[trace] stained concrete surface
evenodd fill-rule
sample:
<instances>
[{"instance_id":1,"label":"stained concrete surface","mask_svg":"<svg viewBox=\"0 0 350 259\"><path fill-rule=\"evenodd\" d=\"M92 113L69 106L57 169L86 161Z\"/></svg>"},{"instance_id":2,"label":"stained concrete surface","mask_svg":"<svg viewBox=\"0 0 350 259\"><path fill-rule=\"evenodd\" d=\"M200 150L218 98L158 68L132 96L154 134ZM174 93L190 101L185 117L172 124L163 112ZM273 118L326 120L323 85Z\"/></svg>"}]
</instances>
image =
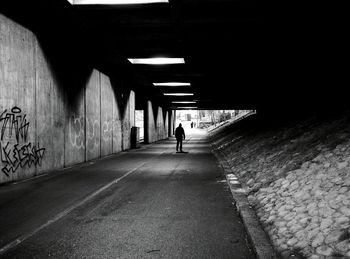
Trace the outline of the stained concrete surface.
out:
<instances>
[{"instance_id":1,"label":"stained concrete surface","mask_svg":"<svg viewBox=\"0 0 350 259\"><path fill-rule=\"evenodd\" d=\"M1 256L5 258L178 258L255 258L246 242L246 233L238 215L232 204L232 197L224 179L224 175L210 151L209 145L203 132L194 130L187 133L187 141L184 145L185 154L175 154L175 139L166 140L99 161L90 165L72 168L62 174L15 185L2 186L0 190L0 238L2 247L12 239L38 226L69 206L114 179L137 167L137 170L68 215L44 229Z\"/></svg>"}]
</instances>

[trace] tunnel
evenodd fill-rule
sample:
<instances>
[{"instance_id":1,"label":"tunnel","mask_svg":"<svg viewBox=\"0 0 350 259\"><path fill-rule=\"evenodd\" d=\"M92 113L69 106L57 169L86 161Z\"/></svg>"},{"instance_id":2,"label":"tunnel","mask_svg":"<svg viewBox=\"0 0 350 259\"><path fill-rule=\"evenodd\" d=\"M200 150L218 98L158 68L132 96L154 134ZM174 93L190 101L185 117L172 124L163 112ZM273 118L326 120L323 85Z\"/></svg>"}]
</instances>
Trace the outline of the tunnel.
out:
<instances>
[{"instance_id":1,"label":"tunnel","mask_svg":"<svg viewBox=\"0 0 350 259\"><path fill-rule=\"evenodd\" d=\"M350 115L346 88L348 45L345 8L338 4L328 3L224 0L1 0L0 8L0 258L187 258L350 258Z\"/></svg>"}]
</instances>

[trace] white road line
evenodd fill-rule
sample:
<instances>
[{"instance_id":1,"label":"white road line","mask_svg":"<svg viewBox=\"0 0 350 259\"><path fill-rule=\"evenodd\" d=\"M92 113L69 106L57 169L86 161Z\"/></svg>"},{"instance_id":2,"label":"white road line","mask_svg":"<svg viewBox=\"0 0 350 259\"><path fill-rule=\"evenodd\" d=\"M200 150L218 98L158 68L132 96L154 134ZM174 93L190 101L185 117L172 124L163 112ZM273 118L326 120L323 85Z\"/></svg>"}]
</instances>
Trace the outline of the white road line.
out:
<instances>
[{"instance_id":1,"label":"white road line","mask_svg":"<svg viewBox=\"0 0 350 259\"><path fill-rule=\"evenodd\" d=\"M33 230L26 234L24 234L19 237L13 241L4 246L0 248L0 255L4 253L10 249L15 247L34 235L40 231L54 223L64 217L77 208L81 206L98 195L99 194L109 188L113 185L117 183L129 175L133 173L149 162L149 161L143 163L137 167L129 171L122 176L105 185L82 200L74 204L51 219L37 228Z\"/></svg>"}]
</instances>

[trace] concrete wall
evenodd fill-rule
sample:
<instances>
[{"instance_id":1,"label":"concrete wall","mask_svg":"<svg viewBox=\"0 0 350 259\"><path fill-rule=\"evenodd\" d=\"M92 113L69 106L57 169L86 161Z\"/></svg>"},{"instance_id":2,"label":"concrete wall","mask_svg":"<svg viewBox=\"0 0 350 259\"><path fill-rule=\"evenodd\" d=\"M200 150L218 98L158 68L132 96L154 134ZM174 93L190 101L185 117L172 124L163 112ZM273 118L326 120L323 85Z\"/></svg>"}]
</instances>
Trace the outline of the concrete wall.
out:
<instances>
[{"instance_id":1,"label":"concrete wall","mask_svg":"<svg viewBox=\"0 0 350 259\"><path fill-rule=\"evenodd\" d=\"M144 113L144 128L145 132L144 141L146 143L151 143L159 140L166 139L169 135L169 112L167 111L163 111L162 107L157 107L157 114L154 113L152 103L151 101L148 101Z\"/></svg>"},{"instance_id":2,"label":"concrete wall","mask_svg":"<svg viewBox=\"0 0 350 259\"><path fill-rule=\"evenodd\" d=\"M174 135L175 134L174 130L175 131L176 113L176 111L174 110L170 110L168 116L169 116L168 127L168 136L170 137Z\"/></svg>"},{"instance_id":3,"label":"concrete wall","mask_svg":"<svg viewBox=\"0 0 350 259\"><path fill-rule=\"evenodd\" d=\"M78 90L74 90L74 98L70 98L74 86L62 84L58 75L48 60L37 38L33 33L0 14L0 159L0 183L8 182L31 177L54 169L58 169L121 151L130 147L130 127L134 125L135 99L135 94L131 90L123 107L117 102L118 86L112 86L109 77L93 68L85 82Z\"/></svg>"},{"instance_id":4,"label":"concrete wall","mask_svg":"<svg viewBox=\"0 0 350 259\"><path fill-rule=\"evenodd\" d=\"M123 116L122 127L122 134L123 132L122 139L123 140L122 147L124 149L129 149L131 144L130 138L131 136L130 131L131 133L131 127L135 126L135 96L134 92L131 91L129 95L127 96L127 100Z\"/></svg>"},{"instance_id":5,"label":"concrete wall","mask_svg":"<svg viewBox=\"0 0 350 259\"><path fill-rule=\"evenodd\" d=\"M157 107L157 114L154 113L151 101L148 101L144 113L144 124L145 122L144 128L145 132L144 141L146 143L150 143L167 138L169 134L168 133L169 129L168 120L169 116L167 111L163 111L162 107Z\"/></svg>"}]
</instances>

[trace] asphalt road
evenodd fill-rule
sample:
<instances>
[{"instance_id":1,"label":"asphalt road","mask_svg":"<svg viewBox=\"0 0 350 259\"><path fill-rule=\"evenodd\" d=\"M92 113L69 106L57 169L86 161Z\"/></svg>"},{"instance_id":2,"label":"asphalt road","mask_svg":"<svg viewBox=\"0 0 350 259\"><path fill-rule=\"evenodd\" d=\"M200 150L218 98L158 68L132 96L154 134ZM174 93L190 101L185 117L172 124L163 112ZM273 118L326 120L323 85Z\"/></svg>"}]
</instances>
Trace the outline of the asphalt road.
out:
<instances>
[{"instance_id":1,"label":"asphalt road","mask_svg":"<svg viewBox=\"0 0 350 259\"><path fill-rule=\"evenodd\" d=\"M210 151L210 147L203 132L194 129L188 136L189 140L184 143L184 150L189 153L175 153L175 139L163 141L88 164L72 168L56 174L20 184L0 187L0 243L3 248L17 237L21 242L0 255L1 258L177 258L240 258L244 259L255 258L247 244L244 228L232 203L233 201L222 171ZM117 183L110 184L114 179L120 179ZM97 195L95 190L101 190ZM85 202L80 202L90 196ZM100 189L107 185L109 188Z\"/></svg>"}]
</instances>

